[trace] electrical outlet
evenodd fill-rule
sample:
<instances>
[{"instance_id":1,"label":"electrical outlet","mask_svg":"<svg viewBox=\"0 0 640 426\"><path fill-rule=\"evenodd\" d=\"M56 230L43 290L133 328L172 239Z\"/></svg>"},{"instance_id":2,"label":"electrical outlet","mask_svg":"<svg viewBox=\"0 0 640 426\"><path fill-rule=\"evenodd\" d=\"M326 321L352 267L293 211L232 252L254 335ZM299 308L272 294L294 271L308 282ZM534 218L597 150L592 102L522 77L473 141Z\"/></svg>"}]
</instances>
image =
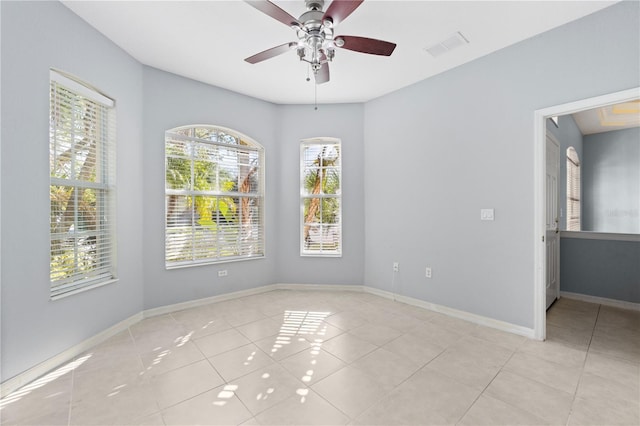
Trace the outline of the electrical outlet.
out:
<instances>
[{"instance_id":1,"label":"electrical outlet","mask_svg":"<svg viewBox=\"0 0 640 426\"><path fill-rule=\"evenodd\" d=\"M222 270L218 271L218 276L220 277L224 277L228 275L228 271L226 270Z\"/></svg>"},{"instance_id":2,"label":"electrical outlet","mask_svg":"<svg viewBox=\"0 0 640 426\"><path fill-rule=\"evenodd\" d=\"M399 272L399 264L398 262L394 262L393 265L393 271L395 272Z\"/></svg>"},{"instance_id":3,"label":"electrical outlet","mask_svg":"<svg viewBox=\"0 0 640 426\"><path fill-rule=\"evenodd\" d=\"M425 273L426 278L432 278L432 271L431 267L427 267Z\"/></svg>"}]
</instances>

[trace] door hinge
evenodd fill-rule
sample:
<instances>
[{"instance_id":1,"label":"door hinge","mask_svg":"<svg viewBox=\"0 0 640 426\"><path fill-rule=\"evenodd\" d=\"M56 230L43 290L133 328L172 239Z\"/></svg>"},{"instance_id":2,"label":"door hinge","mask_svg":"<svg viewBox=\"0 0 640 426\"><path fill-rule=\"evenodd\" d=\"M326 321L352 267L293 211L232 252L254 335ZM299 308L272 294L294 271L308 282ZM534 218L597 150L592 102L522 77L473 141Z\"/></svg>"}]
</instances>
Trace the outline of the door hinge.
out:
<instances>
[{"instance_id":1,"label":"door hinge","mask_svg":"<svg viewBox=\"0 0 640 426\"><path fill-rule=\"evenodd\" d=\"M545 240L545 236L543 234L542 238L542 242L546 241Z\"/></svg>"}]
</instances>

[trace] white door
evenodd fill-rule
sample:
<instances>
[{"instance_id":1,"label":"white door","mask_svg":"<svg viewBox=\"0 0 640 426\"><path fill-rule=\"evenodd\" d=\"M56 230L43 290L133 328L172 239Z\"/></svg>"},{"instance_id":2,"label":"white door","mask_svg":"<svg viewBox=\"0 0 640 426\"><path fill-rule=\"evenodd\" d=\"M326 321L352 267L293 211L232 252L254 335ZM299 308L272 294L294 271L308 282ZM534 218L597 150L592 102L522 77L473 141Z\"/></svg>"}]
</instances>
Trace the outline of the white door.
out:
<instances>
[{"instance_id":1,"label":"white door","mask_svg":"<svg viewBox=\"0 0 640 426\"><path fill-rule=\"evenodd\" d=\"M560 161L560 149L559 144L551 134L547 131L546 142L546 231L545 235L546 247L546 305L547 309L559 296L559 217L558 194L558 180Z\"/></svg>"}]
</instances>

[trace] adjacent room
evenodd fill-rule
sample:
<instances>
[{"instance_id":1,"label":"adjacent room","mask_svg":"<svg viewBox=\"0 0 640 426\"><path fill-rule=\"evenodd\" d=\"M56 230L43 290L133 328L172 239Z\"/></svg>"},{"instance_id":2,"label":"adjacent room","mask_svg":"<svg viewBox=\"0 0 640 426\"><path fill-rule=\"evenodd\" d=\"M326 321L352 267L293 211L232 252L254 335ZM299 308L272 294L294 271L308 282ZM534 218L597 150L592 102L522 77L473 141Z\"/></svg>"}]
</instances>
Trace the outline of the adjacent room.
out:
<instances>
[{"instance_id":1,"label":"adjacent room","mask_svg":"<svg viewBox=\"0 0 640 426\"><path fill-rule=\"evenodd\" d=\"M169 1L1 1L0 6L0 424L5 425L252 425L315 424L444 425L640 425L640 1L381 1L377 0Z\"/></svg>"}]
</instances>

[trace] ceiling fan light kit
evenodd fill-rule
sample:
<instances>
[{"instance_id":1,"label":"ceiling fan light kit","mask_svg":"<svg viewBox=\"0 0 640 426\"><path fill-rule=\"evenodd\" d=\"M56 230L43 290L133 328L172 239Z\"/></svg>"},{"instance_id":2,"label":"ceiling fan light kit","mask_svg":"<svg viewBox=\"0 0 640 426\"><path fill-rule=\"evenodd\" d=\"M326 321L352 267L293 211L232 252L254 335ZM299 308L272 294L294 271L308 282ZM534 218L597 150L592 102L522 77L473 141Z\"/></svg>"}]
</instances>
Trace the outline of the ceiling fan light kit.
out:
<instances>
[{"instance_id":1,"label":"ceiling fan light kit","mask_svg":"<svg viewBox=\"0 0 640 426\"><path fill-rule=\"evenodd\" d=\"M247 63L255 64L295 49L300 61L308 62L314 75L316 84L320 84L328 82L330 78L328 63L333 61L336 47L362 53L384 56L390 56L396 47L394 43L364 37L352 36L334 36L334 28L362 4L363 0L333 0L327 10L323 12L324 0L305 0L307 10L297 19L270 1L266 0L244 0L251 6L290 27L296 31L297 41L291 42L265 50L245 59Z\"/></svg>"}]
</instances>

